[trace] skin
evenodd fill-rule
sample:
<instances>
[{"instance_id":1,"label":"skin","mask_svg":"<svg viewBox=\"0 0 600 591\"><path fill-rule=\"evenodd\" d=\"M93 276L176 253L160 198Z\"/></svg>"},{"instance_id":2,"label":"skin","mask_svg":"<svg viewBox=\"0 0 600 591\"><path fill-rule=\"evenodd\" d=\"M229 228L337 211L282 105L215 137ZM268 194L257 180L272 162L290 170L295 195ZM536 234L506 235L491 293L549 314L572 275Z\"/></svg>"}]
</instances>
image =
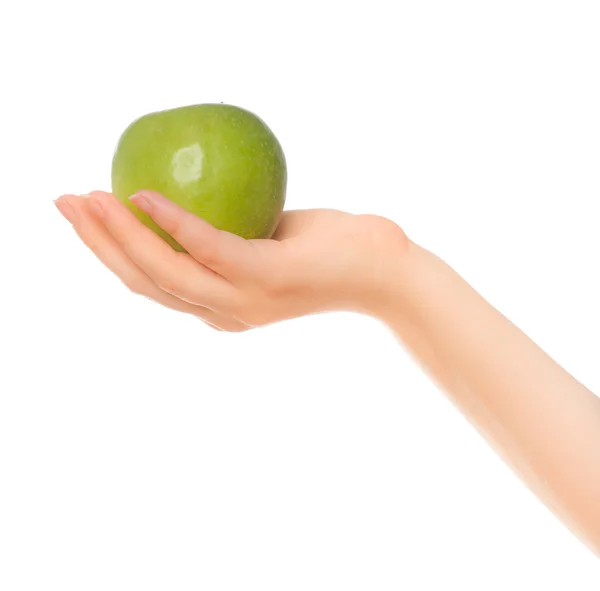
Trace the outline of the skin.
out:
<instances>
[{"instance_id":1,"label":"skin","mask_svg":"<svg viewBox=\"0 0 600 591\"><path fill-rule=\"evenodd\" d=\"M379 216L351 214L332 210L305 210L285 212L272 239L247 240L216 228L158 194L142 191L130 199L188 251L178 252L144 225L112 194L97 191L87 196L64 195L55 202L85 244L131 291L198 318L217 330L238 332L305 315L341 310L367 314L387 324L423 367L510 466L567 527L600 557L600 399L564 370L437 256L411 241L395 223Z\"/></svg>"}]
</instances>

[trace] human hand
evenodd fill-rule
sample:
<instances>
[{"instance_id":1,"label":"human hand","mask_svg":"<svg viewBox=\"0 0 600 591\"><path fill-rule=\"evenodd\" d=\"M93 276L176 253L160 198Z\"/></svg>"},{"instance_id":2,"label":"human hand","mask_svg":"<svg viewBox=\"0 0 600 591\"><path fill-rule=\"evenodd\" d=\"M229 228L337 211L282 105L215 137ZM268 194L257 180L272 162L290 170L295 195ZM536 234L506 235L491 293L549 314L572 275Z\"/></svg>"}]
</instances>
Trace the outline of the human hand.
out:
<instances>
[{"instance_id":1,"label":"human hand","mask_svg":"<svg viewBox=\"0 0 600 591\"><path fill-rule=\"evenodd\" d=\"M111 193L96 191L86 196L64 195L55 202L59 210L72 224L80 238L94 253L133 293L145 296L169 308L196 316L215 329L235 332L305 315L344 310L375 315L408 242L402 230L390 220L374 215L356 215L339 211L322 209L285 211L272 239L247 240L216 228L157 193L142 191L130 199L188 251L180 253L138 220L136 216Z\"/></svg>"}]
</instances>

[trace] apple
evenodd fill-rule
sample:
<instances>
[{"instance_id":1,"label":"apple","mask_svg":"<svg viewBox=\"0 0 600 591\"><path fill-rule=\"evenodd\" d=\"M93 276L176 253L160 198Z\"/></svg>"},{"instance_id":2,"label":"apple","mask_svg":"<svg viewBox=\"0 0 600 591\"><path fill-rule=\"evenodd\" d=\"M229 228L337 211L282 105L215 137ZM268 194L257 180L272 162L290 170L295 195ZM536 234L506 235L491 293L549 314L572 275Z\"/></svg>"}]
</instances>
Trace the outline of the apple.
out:
<instances>
[{"instance_id":1,"label":"apple","mask_svg":"<svg viewBox=\"0 0 600 591\"><path fill-rule=\"evenodd\" d=\"M141 221L169 243L176 251L186 251L128 198L139 190L149 190L157 192L220 229L236 234L247 239L270 238L278 225L285 203L287 176L286 160L280 143L265 122L253 113L239 107L221 103L192 105L147 114L133 121L120 137L112 160L112 189L115 196L131 210Z\"/></svg>"}]
</instances>

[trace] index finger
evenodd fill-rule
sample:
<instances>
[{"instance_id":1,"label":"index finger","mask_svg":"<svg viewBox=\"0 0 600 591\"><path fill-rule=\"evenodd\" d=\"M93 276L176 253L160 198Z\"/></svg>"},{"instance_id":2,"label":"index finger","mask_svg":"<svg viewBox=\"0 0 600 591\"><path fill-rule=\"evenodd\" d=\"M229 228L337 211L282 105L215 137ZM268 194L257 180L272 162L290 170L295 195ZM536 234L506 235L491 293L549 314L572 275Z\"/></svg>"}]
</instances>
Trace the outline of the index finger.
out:
<instances>
[{"instance_id":1,"label":"index finger","mask_svg":"<svg viewBox=\"0 0 600 591\"><path fill-rule=\"evenodd\" d=\"M189 212L160 194L150 191L141 191L129 198L133 203L149 215L156 223L160 227L171 236L196 260L224 277L231 279L246 273L256 266L256 259L258 254L253 243L235 234L218 229L198 216Z\"/></svg>"}]
</instances>

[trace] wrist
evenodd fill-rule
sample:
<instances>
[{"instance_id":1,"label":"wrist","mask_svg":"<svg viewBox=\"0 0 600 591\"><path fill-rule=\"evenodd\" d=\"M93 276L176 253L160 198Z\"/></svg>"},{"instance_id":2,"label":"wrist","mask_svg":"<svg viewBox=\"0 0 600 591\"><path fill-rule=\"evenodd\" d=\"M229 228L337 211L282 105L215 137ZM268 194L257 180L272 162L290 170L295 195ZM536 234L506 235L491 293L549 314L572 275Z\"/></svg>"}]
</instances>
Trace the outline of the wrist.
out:
<instances>
[{"instance_id":1,"label":"wrist","mask_svg":"<svg viewBox=\"0 0 600 591\"><path fill-rule=\"evenodd\" d=\"M411 278L415 273L415 258L414 253L419 247L410 240L399 226L385 218L374 241L374 247L360 275L361 290L359 290L358 311L374 317L387 324L393 324L396 317L402 314L406 309L410 292Z\"/></svg>"}]
</instances>

